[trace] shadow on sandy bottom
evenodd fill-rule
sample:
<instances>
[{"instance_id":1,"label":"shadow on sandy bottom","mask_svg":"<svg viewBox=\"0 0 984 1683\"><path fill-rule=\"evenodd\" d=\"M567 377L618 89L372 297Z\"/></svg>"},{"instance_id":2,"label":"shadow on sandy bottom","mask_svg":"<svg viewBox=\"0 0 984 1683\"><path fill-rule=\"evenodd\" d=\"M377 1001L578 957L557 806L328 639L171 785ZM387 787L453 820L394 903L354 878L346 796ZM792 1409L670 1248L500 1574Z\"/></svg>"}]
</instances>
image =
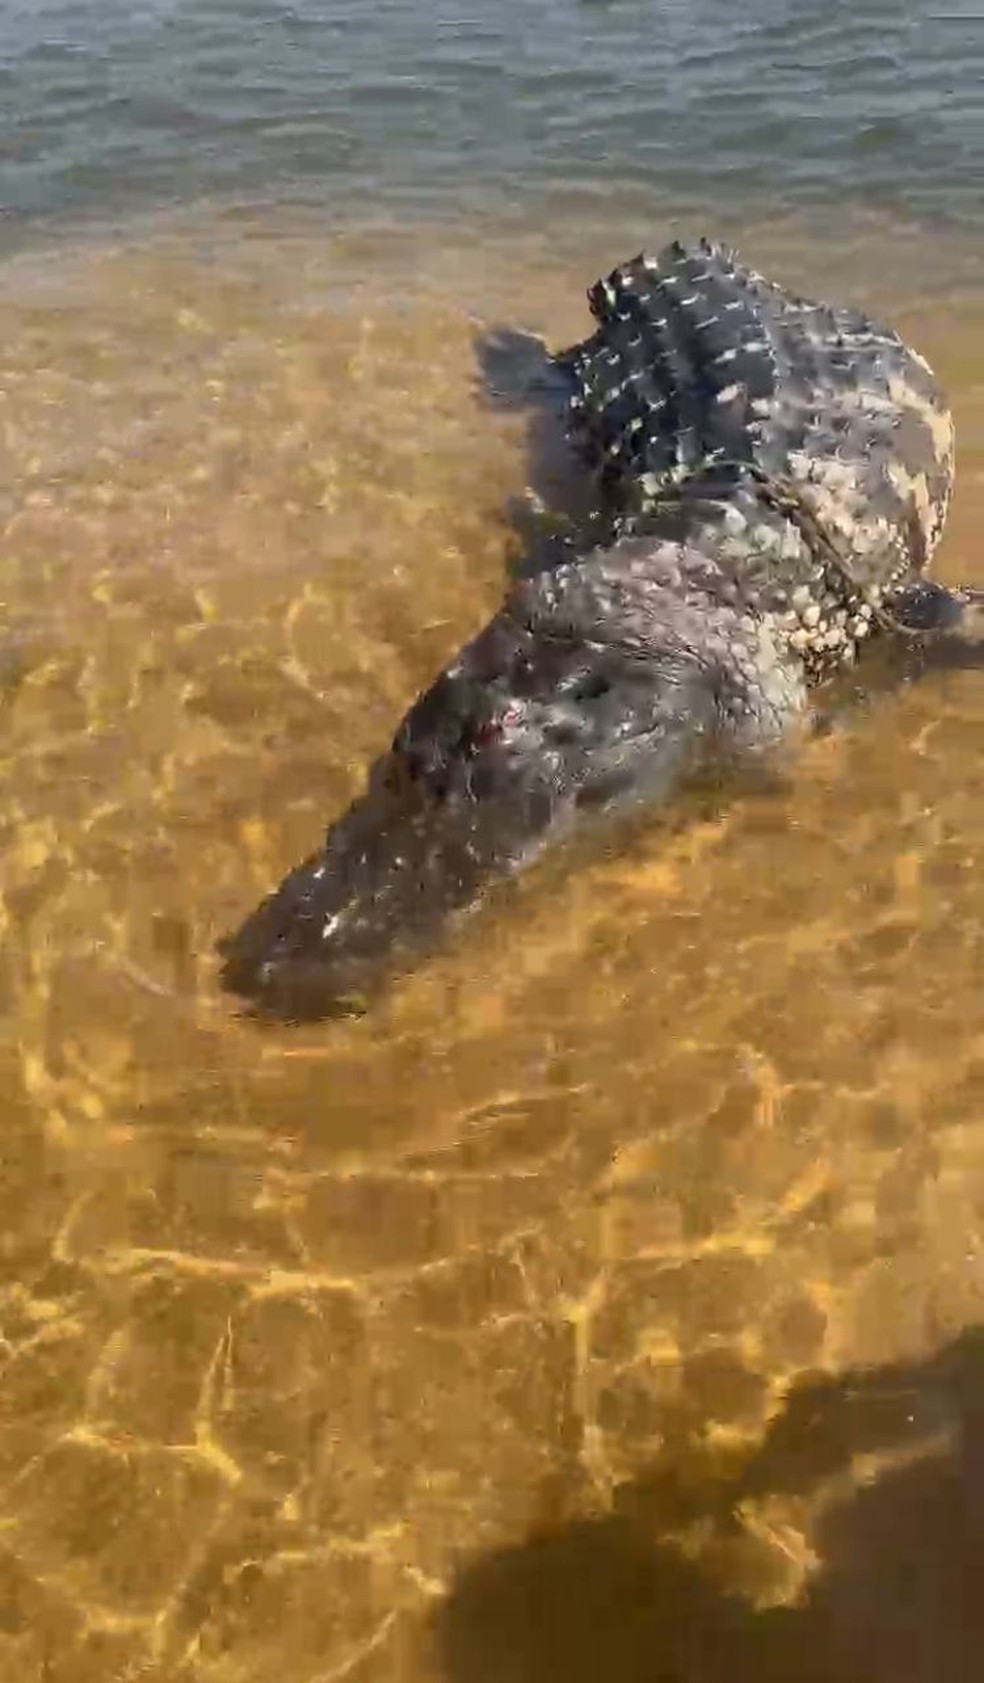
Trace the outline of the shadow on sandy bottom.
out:
<instances>
[{"instance_id":1,"label":"shadow on sandy bottom","mask_svg":"<svg viewBox=\"0 0 984 1683\"><path fill-rule=\"evenodd\" d=\"M570 437L569 401L577 386L561 361L555 361L541 340L528 333L502 324L477 334L473 346L477 370L476 390L481 401L494 411L523 417L526 494L508 499L505 513L518 544L509 566L510 579L529 577L555 568L600 544L612 542L611 515L599 502L599 481Z\"/></svg>"},{"instance_id":2,"label":"shadow on sandy bottom","mask_svg":"<svg viewBox=\"0 0 984 1683\"><path fill-rule=\"evenodd\" d=\"M750 1683L835 1683L967 1683L984 1675L984 1328L968 1332L929 1363L856 1372L796 1388L758 1453L735 1474L682 1483L678 1473L660 1471L620 1490L614 1516L543 1533L521 1546L482 1559L465 1569L440 1613L439 1639L447 1683ZM737 1504L771 1495L796 1499L847 1473L854 1457L894 1455L895 1463L824 1503L810 1537L819 1561L798 1604L756 1611L747 1599L723 1592L714 1575L661 1538L684 1519L701 1520L717 1535L738 1529Z\"/></svg>"}]
</instances>

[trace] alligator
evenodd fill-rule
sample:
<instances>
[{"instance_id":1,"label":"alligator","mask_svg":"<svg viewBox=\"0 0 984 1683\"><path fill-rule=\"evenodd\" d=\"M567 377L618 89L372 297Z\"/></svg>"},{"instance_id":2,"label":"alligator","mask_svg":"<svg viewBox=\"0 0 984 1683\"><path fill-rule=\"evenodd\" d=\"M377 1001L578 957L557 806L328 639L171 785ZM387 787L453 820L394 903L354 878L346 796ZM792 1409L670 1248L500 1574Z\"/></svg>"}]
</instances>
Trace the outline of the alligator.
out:
<instances>
[{"instance_id":1,"label":"alligator","mask_svg":"<svg viewBox=\"0 0 984 1683\"><path fill-rule=\"evenodd\" d=\"M590 494L592 518L581 532L563 530L563 510L545 511L560 542L550 561L514 579L495 615L412 705L354 803L332 824L319 851L295 868L220 948L223 984L259 1013L295 1021L363 1011L389 976L433 950L447 924L480 901L492 881L516 873L588 821L640 806L657 810L707 766L740 764L789 739L816 714L815 697L868 648L889 641L968 665L980 659L983 593L933 583L926 574L945 522L954 474L953 423L930 366L893 331L859 312L798 298L744 265L732 251L703 240L634 258L589 289L594 330L584 341L553 356L541 345L544 367L564 385L568 440Z\"/></svg>"}]
</instances>

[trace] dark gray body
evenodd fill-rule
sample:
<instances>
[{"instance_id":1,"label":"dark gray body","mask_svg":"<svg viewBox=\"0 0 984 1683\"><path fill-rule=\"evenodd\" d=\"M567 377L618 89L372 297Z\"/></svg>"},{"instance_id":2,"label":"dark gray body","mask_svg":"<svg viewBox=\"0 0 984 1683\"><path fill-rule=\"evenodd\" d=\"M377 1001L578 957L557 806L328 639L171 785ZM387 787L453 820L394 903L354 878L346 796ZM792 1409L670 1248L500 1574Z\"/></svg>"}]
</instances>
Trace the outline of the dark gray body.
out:
<instances>
[{"instance_id":1,"label":"dark gray body","mask_svg":"<svg viewBox=\"0 0 984 1683\"><path fill-rule=\"evenodd\" d=\"M224 982L279 1015L316 1016L349 1008L405 953L434 940L446 915L474 903L491 876L524 866L587 812L664 799L700 763L777 744L807 714L809 693L886 631L933 632L959 621L968 598L922 582L945 519L954 469L951 419L927 364L892 332L857 314L797 300L703 242L625 265L588 294L598 330L553 363L570 384L570 432L595 486L601 542L513 585L498 613L413 706L360 798L329 830L322 850L289 875L225 946Z\"/></svg>"}]
</instances>

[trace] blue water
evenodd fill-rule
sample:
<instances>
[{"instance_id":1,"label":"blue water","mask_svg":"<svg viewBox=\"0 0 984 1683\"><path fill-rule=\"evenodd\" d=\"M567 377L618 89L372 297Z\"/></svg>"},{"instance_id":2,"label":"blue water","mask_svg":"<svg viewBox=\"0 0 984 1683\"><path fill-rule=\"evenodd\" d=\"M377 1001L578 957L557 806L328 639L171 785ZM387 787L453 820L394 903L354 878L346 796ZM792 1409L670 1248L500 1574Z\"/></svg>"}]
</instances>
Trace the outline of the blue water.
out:
<instances>
[{"instance_id":1,"label":"blue water","mask_svg":"<svg viewBox=\"0 0 984 1683\"><path fill-rule=\"evenodd\" d=\"M306 0L295 5L256 0L17 0L0 11L0 233L8 250L50 227L212 200L251 208L295 202L339 214L536 220L546 204L569 216L620 197L711 217L738 204L750 214L833 212L846 201L975 230L984 227L984 28L978 0L823 0L664 0L486 0L451 6L444 0Z\"/></svg>"}]
</instances>

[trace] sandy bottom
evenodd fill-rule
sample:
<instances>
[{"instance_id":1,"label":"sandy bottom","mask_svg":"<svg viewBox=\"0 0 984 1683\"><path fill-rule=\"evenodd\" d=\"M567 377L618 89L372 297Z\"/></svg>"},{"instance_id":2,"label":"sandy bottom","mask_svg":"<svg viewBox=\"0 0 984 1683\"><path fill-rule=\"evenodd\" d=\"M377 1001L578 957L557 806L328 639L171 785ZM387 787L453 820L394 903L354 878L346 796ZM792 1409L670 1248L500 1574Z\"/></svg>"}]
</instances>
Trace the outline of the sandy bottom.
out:
<instances>
[{"instance_id":1,"label":"sandy bottom","mask_svg":"<svg viewBox=\"0 0 984 1683\"><path fill-rule=\"evenodd\" d=\"M984 1512L984 1087L983 675L951 674L881 699L787 767L781 787L748 792L676 832L653 826L575 872L537 871L361 1023L305 1032L256 1028L216 991L213 944L317 838L417 690L497 600L511 551L503 504L524 482L522 427L480 403L471 344L477 322L519 321L560 343L584 330L583 287L640 241L617 230L498 241L479 232L348 231L231 222L16 260L0 274L2 852L0 856L0 1673L18 1683L425 1683L537 1683L700 1678L970 1679L981 1648L979 1597L960 1593ZM823 249L788 228L743 241L748 256L796 284L890 310L950 389L959 437L958 493L938 572L984 582L984 355L979 299L941 278L946 257L905 234Z\"/></svg>"}]
</instances>

